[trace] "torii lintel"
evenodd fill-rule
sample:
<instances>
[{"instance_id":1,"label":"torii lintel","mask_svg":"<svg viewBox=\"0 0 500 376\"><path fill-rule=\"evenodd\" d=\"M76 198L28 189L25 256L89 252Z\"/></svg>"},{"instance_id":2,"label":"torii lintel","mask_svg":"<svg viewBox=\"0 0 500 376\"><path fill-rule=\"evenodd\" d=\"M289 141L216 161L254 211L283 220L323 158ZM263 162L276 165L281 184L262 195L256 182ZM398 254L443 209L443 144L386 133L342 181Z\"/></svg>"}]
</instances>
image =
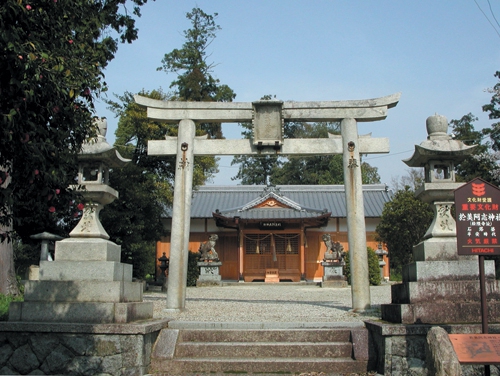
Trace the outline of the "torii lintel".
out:
<instances>
[{"instance_id":1,"label":"torii lintel","mask_svg":"<svg viewBox=\"0 0 500 376\"><path fill-rule=\"evenodd\" d=\"M282 116L285 121L301 121L316 122L339 121L346 118L352 118L359 122L378 121L386 118L388 109L396 106L402 93L396 93L391 95L372 99L358 100L334 101L301 102L289 101L282 102ZM183 119L190 119L194 121L230 123L247 122L253 120L255 104L265 101L247 102L197 102L163 101L135 95L134 98L136 103L147 108L147 118L168 122L177 122Z\"/></svg>"},{"instance_id":2,"label":"torii lintel","mask_svg":"<svg viewBox=\"0 0 500 376\"><path fill-rule=\"evenodd\" d=\"M248 139L232 139L228 140L208 139L204 136L194 138L194 155L241 155L264 154L276 154L278 151L271 148L265 148L261 149ZM284 139L279 154L284 155L320 155L343 154L343 149L342 140L341 136L333 135L328 138L312 139ZM361 154L372 154L387 153L390 151L388 138L373 138L369 135L364 136L359 136L359 148ZM175 155L177 151L177 137L167 137L167 140L152 140L148 141L148 155L162 156L167 155Z\"/></svg>"}]
</instances>

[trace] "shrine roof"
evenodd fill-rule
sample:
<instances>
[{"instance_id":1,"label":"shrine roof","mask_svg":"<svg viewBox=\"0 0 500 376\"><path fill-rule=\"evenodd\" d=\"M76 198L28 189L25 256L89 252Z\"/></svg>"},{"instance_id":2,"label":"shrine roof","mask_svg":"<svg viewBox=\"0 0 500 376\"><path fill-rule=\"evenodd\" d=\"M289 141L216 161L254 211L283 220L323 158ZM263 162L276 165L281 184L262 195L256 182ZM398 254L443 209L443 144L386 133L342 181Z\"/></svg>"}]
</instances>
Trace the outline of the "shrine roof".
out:
<instances>
[{"instance_id":1,"label":"shrine roof","mask_svg":"<svg viewBox=\"0 0 500 376\"><path fill-rule=\"evenodd\" d=\"M302 218L309 216L318 216L322 213L331 213L332 218L347 218L345 190L343 185L282 185L276 186L279 196L274 192L269 192L268 187L255 185L219 186L198 186L193 192L191 218L213 218L213 213L218 210L226 216L230 213L248 213L244 216L264 216L268 218L271 214L275 218ZM363 194L365 217L377 218L381 216L385 203L392 200L393 194L385 185L378 184L374 185L363 185ZM270 196L278 199L286 208L260 208L256 206ZM167 217L171 217L171 211L169 211Z\"/></svg>"}]
</instances>

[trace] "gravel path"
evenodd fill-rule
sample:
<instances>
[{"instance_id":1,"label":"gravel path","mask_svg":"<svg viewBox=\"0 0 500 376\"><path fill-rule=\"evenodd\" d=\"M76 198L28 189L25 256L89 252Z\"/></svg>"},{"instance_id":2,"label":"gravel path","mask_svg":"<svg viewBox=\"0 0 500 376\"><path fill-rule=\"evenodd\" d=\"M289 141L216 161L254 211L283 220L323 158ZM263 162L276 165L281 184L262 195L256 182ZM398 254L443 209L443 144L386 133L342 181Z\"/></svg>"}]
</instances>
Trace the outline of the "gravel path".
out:
<instances>
[{"instance_id":1,"label":"gravel path","mask_svg":"<svg viewBox=\"0 0 500 376\"><path fill-rule=\"evenodd\" d=\"M170 318L181 321L220 322L357 322L380 319L380 304L390 303L391 299L390 284L370 287L372 310L362 313L356 313L350 312L352 302L351 297L351 288L322 288L316 285L280 284L255 284L248 283L219 287L187 287L185 310L179 313L165 312L166 304L166 293L146 293L143 301L152 301L154 305L154 318Z\"/></svg>"}]
</instances>

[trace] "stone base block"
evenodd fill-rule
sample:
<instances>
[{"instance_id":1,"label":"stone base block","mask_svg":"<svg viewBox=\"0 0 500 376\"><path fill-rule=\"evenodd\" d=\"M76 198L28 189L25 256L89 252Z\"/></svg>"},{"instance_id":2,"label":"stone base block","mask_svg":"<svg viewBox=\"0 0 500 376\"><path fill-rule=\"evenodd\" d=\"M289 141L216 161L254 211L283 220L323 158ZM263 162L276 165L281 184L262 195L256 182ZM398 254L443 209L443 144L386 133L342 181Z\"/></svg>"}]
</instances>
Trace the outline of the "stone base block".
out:
<instances>
[{"instance_id":1,"label":"stone base block","mask_svg":"<svg viewBox=\"0 0 500 376\"><path fill-rule=\"evenodd\" d=\"M221 276L219 275L200 275L198 281L209 282L220 282L221 280Z\"/></svg>"},{"instance_id":2,"label":"stone base block","mask_svg":"<svg viewBox=\"0 0 500 376\"><path fill-rule=\"evenodd\" d=\"M449 302L429 303L403 304L381 304L381 314L382 320L394 323L411 324L448 324L471 323L481 323L481 307L480 302L459 302L447 301ZM500 302L495 301L493 302L488 302L488 321L492 323L500 323Z\"/></svg>"},{"instance_id":3,"label":"stone base block","mask_svg":"<svg viewBox=\"0 0 500 376\"><path fill-rule=\"evenodd\" d=\"M220 280L197 280L196 285L196 287L218 287L222 286L222 281Z\"/></svg>"},{"instance_id":4,"label":"stone base block","mask_svg":"<svg viewBox=\"0 0 500 376\"><path fill-rule=\"evenodd\" d=\"M411 282L392 285L391 289L392 303L400 304L421 303L436 303L442 301L467 301L471 302L475 301L479 301L480 293L480 287L479 280L473 281L439 281L417 282ZM486 285L487 299L500 301L500 281L494 280L485 280Z\"/></svg>"},{"instance_id":5,"label":"stone base block","mask_svg":"<svg viewBox=\"0 0 500 376\"><path fill-rule=\"evenodd\" d=\"M50 322L103 324L106 323L127 323L140 320L152 319L153 315L153 303L140 302L128 303L110 303L94 302L74 303L52 302L12 302L9 308L9 321L34 322Z\"/></svg>"},{"instance_id":6,"label":"stone base block","mask_svg":"<svg viewBox=\"0 0 500 376\"><path fill-rule=\"evenodd\" d=\"M56 242L55 249L55 261L108 261L121 262L121 246L105 239L93 238L86 239L80 238L69 238Z\"/></svg>"},{"instance_id":7,"label":"stone base block","mask_svg":"<svg viewBox=\"0 0 500 376\"><path fill-rule=\"evenodd\" d=\"M321 287L324 288L343 288L348 286L347 281L338 279L339 280L332 280L322 281L321 283Z\"/></svg>"},{"instance_id":8,"label":"stone base block","mask_svg":"<svg viewBox=\"0 0 500 376\"><path fill-rule=\"evenodd\" d=\"M463 260L477 260L477 256L459 256L457 253L457 244L456 237L437 237L435 238L427 239L413 247L413 256L415 261L440 261Z\"/></svg>"},{"instance_id":9,"label":"stone base block","mask_svg":"<svg viewBox=\"0 0 500 376\"><path fill-rule=\"evenodd\" d=\"M102 261L40 261L40 280L65 281L83 280L112 281L132 281L132 265L118 262Z\"/></svg>"},{"instance_id":10,"label":"stone base block","mask_svg":"<svg viewBox=\"0 0 500 376\"><path fill-rule=\"evenodd\" d=\"M143 375L148 374L152 349L161 329L167 326L167 320L149 320L138 323L118 324L88 324L0 322L0 374L9 375L27 374L34 375Z\"/></svg>"},{"instance_id":11,"label":"stone base block","mask_svg":"<svg viewBox=\"0 0 500 376\"><path fill-rule=\"evenodd\" d=\"M479 265L477 260L463 260L461 259L457 261L417 261L403 267L403 281L406 282L448 280L475 280L479 279ZM494 261L490 260L485 262L485 274L487 279L495 279L495 268Z\"/></svg>"},{"instance_id":12,"label":"stone base block","mask_svg":"<svg viewBox=\"0 0 500 376\"><path fill-rule=\"evenodd\" d=\"M142 302L143 294L143 288L142 283L138 282L108 281L27 281L25 285L25 301L60 302L109 302L113 303L126 302Z\"/></svg>"},{"instance_id":13,"label":"stone base block","mask_svg":"<svg viewBox=\"0 0 500 376\"><path fill-rule=\"evenodd\" d=\"M365 321L366 328L369 330L377 356L377 365L375 370L382 375L435 375L436 373L428 372L430 357L426 350L427 344L426 337L429 331L436 326L428 325L414 325L390 324L379 321L373 322L369 321ZM481 333L481 324L475 324L473 325L461 324L459 325L443 325L442 327L449 334L459 334ZM470 372L469 366L462 365L462 369L463 375L483 374L482 370L479 372ZM489 333L500 333L500 326L496 324L489 325ZM447 375L457 375L460 373L447 373Z\"/></svg>"},{"instance_id":14,"label":"stone base block","mask_svg":"<svg viewBox=\"0 0 500 376\"><path fill-rule=\"evenodd\" d=\"M28 270L27 280L31 280L35 281L39 280L39 266L37 265L30 265L29 269Z\"/></svg>"}]
</instances>

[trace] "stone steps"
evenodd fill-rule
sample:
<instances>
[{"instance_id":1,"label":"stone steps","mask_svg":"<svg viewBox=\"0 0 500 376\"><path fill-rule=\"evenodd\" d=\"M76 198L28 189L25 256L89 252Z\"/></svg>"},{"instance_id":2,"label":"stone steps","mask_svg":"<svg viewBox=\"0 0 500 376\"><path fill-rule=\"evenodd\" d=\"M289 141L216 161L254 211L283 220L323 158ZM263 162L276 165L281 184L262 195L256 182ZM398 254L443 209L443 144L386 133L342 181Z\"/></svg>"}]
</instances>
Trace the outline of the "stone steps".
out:
<instances>
[{"instance_id":1,"label":"stone steps","mask_svg":"<svg viewBox=\"0 0 500 376\"><path fill-rule=\"evenodd\" d=\"M366 372L369 368L368 333L365 328L356 328L256 329L163 329L154 347L151 359L151 374L175 375L196 374L233 373L285 373L322 372L327 374L358 373Z\"/></svg>"},{"instance_id":2,"label":"stone steps","mask_svg":"<svg viewBox=\"0 0 500 376\"><path fill-rule=\"evenodd\" d=\"M194 358L213 358L248 357L265 358L269 357L278 358L306 358L314 357L320 354L328 358L347 358L351 356L352 346L350 343L336 343L322 342L318 343L310 342L251 342L251 346L249 342L207 342L205 343L181 343L177 345L176 356L183 358L189 357Z\"/></svg>"},{"instance_id":3,"label":"stone steps","mask_svg":"<svg viewBox=\"0 0 500 376\"><path fill-rule=\"evenodd\" d=\"M160 371L160 374L167 375L185 375L186 373L203 374L211 374L216 372L227 373L256 373L260 374L265 373L307 373L311 372L332 374L356 373L366 372L366 364L364 367L356 361L349 358L327 359L321 358L219 358L175 359L175 361L171 362L168 368Z\"/></svg>"}]
</instances>

